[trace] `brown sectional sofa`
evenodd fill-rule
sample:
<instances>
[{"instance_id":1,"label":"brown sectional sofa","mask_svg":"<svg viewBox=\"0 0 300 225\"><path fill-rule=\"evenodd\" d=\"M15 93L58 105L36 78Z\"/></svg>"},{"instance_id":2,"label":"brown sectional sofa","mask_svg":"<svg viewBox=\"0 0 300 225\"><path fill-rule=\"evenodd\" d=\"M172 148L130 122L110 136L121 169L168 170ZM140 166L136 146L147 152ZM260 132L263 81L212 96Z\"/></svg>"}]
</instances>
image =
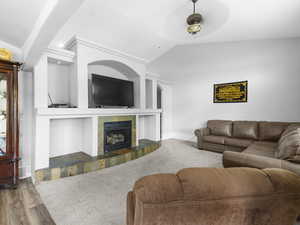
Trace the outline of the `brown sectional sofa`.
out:
<instances>
[{"instance_id":1,"label":"brown sectional sofa","mask_svg":"<svg viewBox=\"0 0 300 225\"><path fill-rule=\"evenodd\" d=\"M262 170L251 168L191 168L181 170L176 174L158 174L149 176L142 178L136 182L132 191L128 193L127 200L127 225L206 225L210 224L235 225L293 225L295 222L300 210L300 177L286 170L276 169L266 169Z\"/></svg>"},{"instance_id":2,"label":"brown sectional sofa","mask_svg":"<svg viewBox=\"0 0 300 225\"><path fill-rule=\"evenodd\" d=\"M290 125L299 126L300 128L300 123L276 122L252 121L237 121L215 120L211 120L207 122L207 127L195 131L198 141L198 148L223 153L223 161L224 167L251 167L263 169L266 168L280 168L289 170L300 175L300 164L290 161L276 158L275 154L278 146L278 142L281 136Z\"/></svg>"}]
</instances>

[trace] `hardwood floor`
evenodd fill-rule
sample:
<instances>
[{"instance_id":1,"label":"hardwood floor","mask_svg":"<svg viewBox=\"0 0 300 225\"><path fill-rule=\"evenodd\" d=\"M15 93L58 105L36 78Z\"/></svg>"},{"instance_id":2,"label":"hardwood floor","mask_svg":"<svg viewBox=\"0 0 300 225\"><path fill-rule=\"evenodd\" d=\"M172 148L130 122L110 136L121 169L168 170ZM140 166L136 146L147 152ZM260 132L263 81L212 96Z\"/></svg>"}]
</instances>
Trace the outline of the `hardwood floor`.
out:
<instances>
[{"instance_id":1,"label":"hardwood floor","mask_svg":"<svg viewBox=\"0 0 300 225\"><path fill-rule=\"evenodd\" d=\"M0 225L55 225L55 223L51 217L47 209L43 203L38 193L35 188L30 179L26 179L21 181L17 189L0 189Z\"/></svg>"}]
</instances>

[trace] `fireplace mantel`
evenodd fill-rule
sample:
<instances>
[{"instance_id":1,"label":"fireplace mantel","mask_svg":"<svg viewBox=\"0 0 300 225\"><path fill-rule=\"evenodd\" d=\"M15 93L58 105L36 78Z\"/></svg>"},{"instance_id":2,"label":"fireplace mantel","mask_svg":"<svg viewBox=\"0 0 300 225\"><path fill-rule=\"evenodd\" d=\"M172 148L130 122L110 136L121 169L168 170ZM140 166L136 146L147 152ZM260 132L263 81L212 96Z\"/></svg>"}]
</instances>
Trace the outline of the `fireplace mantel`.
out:
<instances>
[{"instance_id":1,"label":"fireplace mantel","mask_svg":"<svg viewBox=\"0 0 300 225\"><path fill-rule=\"evenodd\" d=\"M163 111L160 109L125 109L119 108L121 109L108 109L110 108L102 109L95 109L87 108L89 109L69 108L38 108L35 115L40 116L52 118L71 118L80 117L99 116L103 116L124 115L153 115L161 113Z\"/></svg>"}]
</instances>

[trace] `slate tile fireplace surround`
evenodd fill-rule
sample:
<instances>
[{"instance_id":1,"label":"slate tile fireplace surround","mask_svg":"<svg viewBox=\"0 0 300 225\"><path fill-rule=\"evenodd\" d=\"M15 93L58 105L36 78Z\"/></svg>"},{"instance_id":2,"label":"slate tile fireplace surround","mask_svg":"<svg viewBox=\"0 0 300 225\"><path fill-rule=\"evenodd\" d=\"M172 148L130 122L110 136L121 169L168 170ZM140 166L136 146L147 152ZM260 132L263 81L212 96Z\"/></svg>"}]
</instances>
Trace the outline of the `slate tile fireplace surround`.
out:
<instances>
[{"instance_id":1,"label":"slate tile fireplace surround","mask_svg":"<svg viewBox=\"0 0 300 225\"><path fill-rule=\"evenodd\" d=\"M134 147L137 145L136 136L136 116L106 116L102 117L98 117L98 155L102 155L113 151L121 149Z\"/></svg>"}]
</instances>

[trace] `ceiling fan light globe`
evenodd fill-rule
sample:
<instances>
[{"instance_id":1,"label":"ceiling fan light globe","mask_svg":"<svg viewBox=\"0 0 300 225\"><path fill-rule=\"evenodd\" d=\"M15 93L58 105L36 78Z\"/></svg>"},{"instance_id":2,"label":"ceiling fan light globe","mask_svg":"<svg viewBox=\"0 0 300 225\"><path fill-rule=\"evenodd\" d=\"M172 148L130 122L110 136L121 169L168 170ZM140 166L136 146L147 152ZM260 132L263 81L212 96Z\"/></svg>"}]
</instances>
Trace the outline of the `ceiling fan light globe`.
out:
<instances>
[{"instance_id":1,"label":"ceiling fan light globe","mask_svg":"<svg viewBox=\"0 0 300 225\"><path fill-rule=\"evenodd\" d=\"M187 29L188 33L192 34L193 35L194 35L201 31L201 25L200 23L196 23L196 24L189 25Z\"/></svg>"}]
</instances>

